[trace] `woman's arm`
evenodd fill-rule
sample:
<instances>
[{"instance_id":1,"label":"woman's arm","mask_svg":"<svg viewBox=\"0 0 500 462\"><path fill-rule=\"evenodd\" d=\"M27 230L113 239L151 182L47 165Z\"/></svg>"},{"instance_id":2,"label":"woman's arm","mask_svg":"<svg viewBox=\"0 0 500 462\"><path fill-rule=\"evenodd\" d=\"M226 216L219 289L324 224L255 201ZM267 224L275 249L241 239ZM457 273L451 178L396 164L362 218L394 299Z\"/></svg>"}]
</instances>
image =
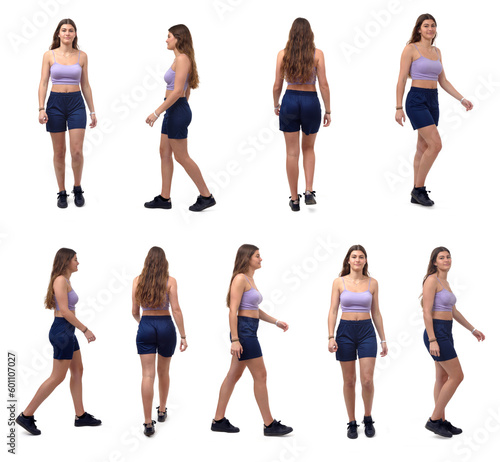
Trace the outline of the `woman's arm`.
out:
<instances>
[{"instance_id":1,"label":"woman's arm","mask_svg":"<svg viewBox=\"0 0 500 462\"><path fill-rule=\"evenodd\" d=\"M331 353L336 352L338 348L337 344L334 337L335 333L335 329L336 321L338 314L338 310L340 303L340 293L339 289L340 279L338 278L334 280L332 286L331 303L329 312L328 317L328 327L329 337L328 348Z\"/></svg>"},{"instance_id":2,"label":"woman's arm","mask_svg":"<svg viewBox=\"0 0 500 462\"><path fill-rule=\"evenodd\" d=\"M140 313L140 306L138 302L136 300L136 294L139 277L138 275L133 281L132 296L132 315L135 320L139 323L141 318Z\"/></svg>"},{"instance_id":3,"label":"woman's arm","mask_svg":"<svg viewBox=\"0 0 500 462\"><path fill-rule=\"evenodd\" d=\"M169 283L167 289L169 288L169 298L173 316L181 337L180 348L181 352L187 348L187 344L182 312L178 301L177 282L173 277L169 277Z\"/></svg>"},{"instance_id":4,"label":"woman's arm","mask_svg":"<svg viewBox=\"0 0 500 462\"><path fill-rule=\"evenodd\" d=\"M275 318L269 315L260 309L259 310L259 319L265 322L271 323L282 329L285 333L288 330L289 326L286 322L278 320Z\"/></svg>"},{"instance_id":5,"label":"woman's arm","mask_svg":"<svg viewBox=\"0 0 500 462\"><path fill-rule=\"evenodd\" d=\"M283 78L281 68L284 54L284 50L281 50L278 54L277 60L276 69L275 81L273 87L273 96L275 112L276 115L279 115L279 99L282 91L283 85Z\"/></svg>"},{"instance_id":6,"label":"woman's arm","mask_svg":"<svg viewBox=\"0 0 500 462\"><path fill-rule=\"evenodd\" d=\"M382 348L381 356L383 357L387 355L388 349L383 326L383 322L381 314L379 307L378 296L378 282L372 277L371 285L374 289L372 297L372 304L371 311L373 322L379 335L381 342L381 350Z\"/></svg>"},{"instance_id":7,"label":"woman's arm","mask_svg":"<svg viewBox=\"0 0 500 462\"><path fill-rule=\"evenodd\" d=\"M90 128L94 128L97 124L94 105L93 101L91 88L89 83L88 74L88 58L86 53L82 51L80 54L80 60L82 69L81 82L81 86L82 92L90 112L90 113L94 113L90 115L91 119Z\"/></svg>"},{"instance_id":8,"label":"woman's arm","mask_svg":"<svg viewBox=\"0 0 500 462\"><path fill-rule=\"evenodd\" d=\"M413 51L413 45L409 44L404 48L401 58L400 65L400 73L399 73L396 91L396 107L402 109L397 109L395 119L402 127L406 120L403 108L403 98L407 79L409 74L412 61Z\"/></svg>"},{"instance_id":9,"label":"woman's arm","mask_svg":"<svg viewBox=\"0 0 500 462\"><path fill-rule=\"evenodd\" d=\"M56 278L53 285L55 297L58 302L59 307L59 311L64 318L65 319L76 328L83 332L89 343L96 339L93 333L82 323L78 320L73 311L70 310L68 306L68 284L65 278L61 275Z\"/></svg>"},{"instance_id":10,"label":"woman's arm","mask_svg":"<svg viewBox=\"0 0 500 462\"><path fill-rule=\"evenodd\" d=\"M42 65L41 77L38 92L39 104L39 108L44 108L48 86L48 84L50 73L50 50L44 53ZM44 124L48 121L45 109L39 109L39 123Z\"/></svg>"},{"instance_id":11,"label":"woman's arm","mask_svg":"<svg viewBox=\"0 0 500 462\"><path fill-rule=\"evenodd\" d=\"M432 310L437 287L437 281L436 277L430 276L426 280L423 286L423 293L422 297L423 307L423 315L425 327L429 340L435 339L435 334L433 329L433 325ZM430 354L436 356L440 356L440 351L439 346L437 341L432 341L434 342L430 342Z\"/></svg>"},{"instance_id":12,"label":"woman's arm","mask_svg":"<svg viewBox=\"0 0 500 462\"><path fill-rule=\"evenodd\" d=\"M473 327L465 318L456 308L454 305L452 315L453 313L453 318L460 324L467 329L480 341L484 340L485 338L484 334L478 330Z\"/></svg>"},{"instance_id":13,"label":"woman's arm","mask_svg":"<svg viewBox=\"0 0 500 462\"><path fill-rule=\"evenodd\" d=\"M246 280L243 274L236 275L231 284L230 292L229 320L231 336L231 354L236 354L239 359L243 349L238 338L238 331L237 327L238 321L237 319L238 311L241 300L246 284Z\"/></svg>"},{"instance_id":14,"label":"woman's arm","mask_svg":"<svg viewBox=\"0 0 500 462\"><path fill-rule=\"evenodd\" d=\"M331 122L331 117L330 96L330 92L326 74L325 62L324 53L320 50L316 48L316 55L318 59L317 68L317 75L320 92L322 97L325 108L325 113L323 121L324 128L325 127L329 126Z\"/></svg>"},{"instance_id":15,"label":"woman's arm","mask_svg":"<svg viewBox=\"0 0 500 462\"><path fill-rule=\"evenodd\" d=\"M460 101L462 105L466 108L467 111L473 109L473 104L469 101L464 98L453 86L447 79L444 70L444 64L443 69L441 73L439 74L438 81L441 87L449 94L456 99ZM443 64L442 57L440 50L436 48L441 60L441 64Z\"/></svg>"}]
</instances>

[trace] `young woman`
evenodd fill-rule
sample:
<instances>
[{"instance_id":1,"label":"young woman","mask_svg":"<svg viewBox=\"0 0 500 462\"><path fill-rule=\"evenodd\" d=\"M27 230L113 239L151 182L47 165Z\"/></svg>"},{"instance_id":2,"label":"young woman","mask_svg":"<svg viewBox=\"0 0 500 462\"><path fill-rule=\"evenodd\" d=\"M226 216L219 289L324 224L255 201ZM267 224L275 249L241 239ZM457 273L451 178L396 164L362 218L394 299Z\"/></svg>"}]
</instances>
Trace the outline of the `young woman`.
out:
<instances>
[{"instance_id":1,"label":"young woman","mask_svg":"<svg viewBox=\"0 0 500 462\"><path fill-rule=\"evenodd\" d=\"M300 196L298 190L300 143L299 134L302 129L302 143L303 163L306 183L305 200L306 205L316 204L315 193L313 189L313 183L315 164L314 143L321 124L321 107L316 91L315 83L317 78L326 113L323 118L323 127L330 126L331 119L329 86L326 77L324 52L314 47L314 35L308 21L303 18L297 18L292 25L286 47L278 53L275 82L273 87L274 107L275 114L279 116L280 130L284 132L287 159L286 163L287 175L291 193L289 205L292 211L300 211ZM288 85L280 106L279 101L282 90L284 78Z\"/></svg>"},{"instance_id":2,"label":"young woman","mask_svg":"<svg viewBox=\"0 0 500 462\"><path fill-rule=\"evenodd\" d=\"M181 24L170 27L166 41L168 50L172 50L176 56L173 63L164 76L167 86L164 101L157 109L147 117L146 122L152 127L162 112L166 111L163 119L160 148L162 183L161 194L151 201L144 204L146 208L155 208L170 209L172 205L170 193L173 171L172 152L176 160L185 170L197 187L200 194L194 204L188 209L196 212L201 211L216 204L215 200L209 191L198 166L191 158L188 153L187 146L188 126L191 122L192 114L188 102L190 90L198 87L199 79L196 65L192 39L189 29Z\"/></svg>"},{"instance_id":3,"label":"young woman","mask_svg":"<svg viewBox=\"0 0 500 462\"><path fill-rule=\"evenodd\" d=\"M334 280L332 291L331 304L328 318L329 344L328 348L331 353L336 352L336 358L341 364L344 383L343 389L345 402L349 419L347 436L352 439L357 438L358 434L355 412L356 359L359 358L362 395L365 410L363 422L365 426L365 435L373 438L375 431L371 415L374 392L373 378L377 349L377 343L373 323L381 339L381 357L386 356L388 350L378 300L378 282L369 276L368 270L367 253L362 245L354 245L348 251L345 257L340 277ZM339 304L342 311L341 318L335 338L334 333L338 312Z\"/></svg>"},{"instance_id":4,"label":"young woman","mask_svg":"<svg viewBox=\"0 0 500 462\"><path fill-rule=\"evenodd\" d=\"M435 362L436 374L436 381L434 387L434 393L435 407L431 416L424 427L437 435L448 437L462 433L462 430L454 426L445 419L445 408L464 377L454 346L452 331L453 319L470 331L479 342L486 338L483 333L473 327L455 307L456 297L452 292L447 277L452 262L450 252L444 247L438 247L432 251L426 274L424 278L422 300L425 329L423 339L428 350Z\"/></svg>"},{"instance_id":5,"label":"young woman","mask_svg":"<svg viewBox=\"0 0 500 462\"><path fill-rule=\"evenodd\" d=\"M290 433L293 429L280 423L273 418L269 406L266 379L267 375L257 334L259 320L272 323L286 332L289 327L287 323L278 320L264 313L258 306L262 301L262 296L256 287L253 277L256 270L260 268L262 259L258 248L254 245L244 244L238 249L229 290L226 301L229 308L229 318L232 360L229 371L221 386L217 408L211 427L211 431L234 433L239 432L239 428L233 426L225 416L226 407L236 384L248 366L254 380L254 394L264 422L264 436L280 436Z\"/></svg>"},{"instance_id":6,"label":"young woman","mask_svg":"<svg viewBox=\"0 0 500 462\"><path fill-rule=\"evenodd\" d=\"M57 204L61 208L67 208L67 196L65 182L65 159L66 149L65 132L68 128L74 178L74 185L73 192L75 205L79 207L83 206L85 202L81 185L83 165L83 144L87 119L82 94L89 108L91 121L90 127L94 128L97 124L91 90L88 78L88 61L87 54L79 50L76 24L70 19L64 19L59 22L53 36L53 41L48 51L44 53L41 76L38 94L39 100L39 122L46 125L46 130L51 133L54 155L54 166L59 190ZM51 92L45 109L45 102L48 86L49 76L52 81Z\"/></svg>"},{"instance_id":7,"label":"young woman","mask_svg":"<svg viewBox=\"0 0 500 462\"><path fill-rule=\"evenodd\" d=\"M155 362L158 357L159 396L160 402L157 408L158 422L165 422L167 415L166 404L169 388L169 370L171 358L174 353L177 339L174 325L170 313L170 305L174 319L181 335L180 352L186 351L187 345L182 312L178 300L176 280L168 274L168 263L164 251L158 247L152 247L147 255L142 273L134 279L132 295L132 315L139 324L136 340L137 348L141 360L142 370L142 384L141 389L145 420L144 427L144 434L149 437L155 433L155 422L151 417L152 404L154 394ZM141 305L143 312L141 318L140 311Z\"/></svg>"},{"instance_id":8,"label":"young woman","mask_svg":"<svg viewBox=\"0 0 500 462\"><path fill-rule=\"evenodd\" d=\"M54 310L54 320L49 333L49 339L54 349L53 369L51 375L39 388L32 400L22 413L17 417L16 422L31 434L36 435L42 434L35 424L34 413L43 402L65 378L67 371L70 370L71 377L70 388L75 410L75 426L97 426L101 424L101 420L95 419L92 415L85 412L82 397L82 381L83 367L81 354L78 341L75 335L75 327L82 332L89 343L96 339L93 333L75 317L75 308L78 298L70 282L71 275L78 270L79 265L75 251L62 247L56 254L53 264L49 285L45 300L45 308Z\"/></svg>"},{"instance_id":9,"label":"young woman","mask_svg":"<svg viewBox=\"0 0 500 462\"><path fill-rule=\"evenodd\" d=\"M414 130L418 130L417 146L414 161L414 187L411 193L411 202L425 206L431 206L435 203L429 198L425 185L426 178L441 148L441 139L437 128L439 117L439 111L437 83L448 93L461 102L468 112L474 106L458 92L447 79L443 68L441 51L433 45L437 35L436 29L437 25L433 16L429 14L423 14L418 17L410 39L402 54L397 89L396 113L395 119L401 126L406 119L402 104L405 87L408 76L412 78L412 86L406 100L406 111Z\"/></svg>"}]
</instances>

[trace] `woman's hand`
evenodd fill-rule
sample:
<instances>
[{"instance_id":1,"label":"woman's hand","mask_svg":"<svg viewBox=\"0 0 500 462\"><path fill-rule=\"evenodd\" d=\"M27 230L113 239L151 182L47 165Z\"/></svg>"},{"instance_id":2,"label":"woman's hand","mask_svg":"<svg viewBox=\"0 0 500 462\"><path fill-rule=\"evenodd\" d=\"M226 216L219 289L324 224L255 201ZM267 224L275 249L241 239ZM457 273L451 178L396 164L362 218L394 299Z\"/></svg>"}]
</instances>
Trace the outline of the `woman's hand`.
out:
<instances>
[{"instance_id":1,"label":"woman's hand","mask_svg":"<svg viewBox=\"0 0 500 462\"><path fill-rule=\"evenodd\" d=\"M329 341L328 348L329 352L333 353L337 351L338 350L338 346L337 343L334 338L330 338Z\"/></svg>"},{"instance_id":2,"label":"woman's hand","mask_svg":"<svg viewBox=\"0 0 500 462\"><path fill-rule=\"evenodd\" d=\"M485 335L481 332L479 330L475 329L472 333L477 339L478 341L482 341L485 340Z\"/></svg>"},{"instance_id":3,"label":"woman's hand","mask_svg":"<svg viewBox=\"0 0 500 462\"><path fill-rule=\"evenodd\" d=\"M324 127L328 127L331 123L331 114L327 114L325 113L323 120L323 125Z\"/></svg>"},{"instance_id":4,"label":"woman's hand","mask_svg":"<svg viewBox=\"0 0 500 462\"><path fill-rule=\"evenodd\" d=\"M186 350L188 346L187 342L185 338L183 340L181 337L180 347L180 351L182 352Z\"/></svg>"},{"instance_id":5,"label":"woman's hand","mask_svg":"<svg viewBox=\"0 0 500 462\"><path fill-rule=\"evenodd\" d=\"M468 100L467 99L463 99L461 102L461 103L466 109L467 112L473 108L473 104Z\"/></svg>"},{"instance_id":6,"label":"woman's hand","mask_svg":"<svg viewBox=\"0 0 500 462\"><path fill-rule=\"evenodd\" d=\"M48 119L48 117L45 110L40 110L39 113L39 122L40 124L44 124L47 123Z\"/></svg>"},{"instance_id":7,"label":"woman's hand","mask_svg":"<svg viewBox=\"0 0 500 462\"><path fill-rule=\"evenodd\" d=\"M276 326L280 328L285 332L288 330L289 326L286 322L282 321L277 321Z\"/></svg>"},{"instance_id":8,"label":"woman's hand","mask_svg":"<svg viewBox=\"0 0 500 462\"><path fill-rule=\"evenodd\" d=\"M231 343L231 355L236 355L238 359L239 359L243 351L243 349L239 341L236 341Z\"/></svg>"},{"instance_id":9,"label":"woman's hand","mask_svg":"<svg viewBox=\"0 0 500 462\"><path fill-rule=\"evenodd\" d=\"M90 115L91 119L90 128L94 128L97 124L97 119L95 113Z\"/></svg>"},{"instance_id":10,"label":"woman's hand","mask_svg":"<svg viewBox=\"0 0 500 462\"><path fill-rule=\"evenodd\" d=\"M96 340L96 338L95 336L90 329L86 328L88 329L84 332L84 334L89 343Z\"/></svg>"},{"instance_id":11,"label":"woman's hand","mask_svg":"<svg viewBox=\"0 0 500 462\"><path fill-rule=\"evenodd\" d=\"M385 357L387 355L388 351L388 347L386 342L381 342L381 350L382 348L381 354L380 352L381 357Z\"/></svg>"},{"instance_id":12,"label":"woman's hand","mask_svg":"<svg viewBox=\"0 0 500 462\"><path fill-rule=\"evenodd\" d=\"M159 116L158 118L154 113L152 113L147 117L146 122L146 123L152 127L153 127L154 123L158 120Z\"/></svg>"},{"instance_id":13,"label":"woman's hand","mask_svg":"<svg viewBox=\"0 0 500 462\"><path fill-rule=\"evenodd\" d=\"M403 122L406 122L406 118L403 109L397 109L396 112L395 118L396 122L402 126L403 126Z\"/></svg>"},{"instance_id":14,"label":"woman's hand","mask_svg":"<svg viewBox=\"0 0 500 462\"><path fill-rule=\"evenodd\" d=\"M440 355L440 349L437 341L432 341L434 342L430 342L430 345L429 350L431 355L439 357Z\"/></svg>"},{"instance_id":15,"label":"woman's hand","mask_svg":"<svg viewBox=\"0 0 500 462\"><path fill-rule=\"evenodd\" d=\"M280 104L278 104L277 107L274 108L274 111L275 115L279 116L280 110Z\"/></svg>"}]
</instances>

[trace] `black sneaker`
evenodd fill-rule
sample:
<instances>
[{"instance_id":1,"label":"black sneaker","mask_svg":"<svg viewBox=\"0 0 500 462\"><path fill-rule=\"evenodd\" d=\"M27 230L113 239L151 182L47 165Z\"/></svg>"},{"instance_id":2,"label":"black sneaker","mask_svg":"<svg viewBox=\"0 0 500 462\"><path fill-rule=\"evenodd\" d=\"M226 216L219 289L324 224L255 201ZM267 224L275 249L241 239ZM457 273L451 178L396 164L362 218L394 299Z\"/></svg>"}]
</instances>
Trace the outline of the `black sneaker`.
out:
<instances>
[{"instance_id":1,"label":"black sneaker","mask_svg":"<svg viewBox=\"0 0 500 462\"><path fill-rule=\"evenodd\" d=\"M365 416L363 420L363 424L365 425L365 435L370 438L374 436L375 434L375 429L373 425L374 423L371 416Z\"/></svg>"},{"instance_id":2,"label":"black sneaker","mask_svg":"<svg viewBox=\"0 0 500 462\"><path fill-rule=\"evenodd\" d=\"M347 437L351 439L356 439L358 436L358 432L357 428L360 426L357 424L356 420L352 421L351 420L348 424Z\"/></svg>"},{"instance_id":3,"label":"black sneaker","mask_svg":"<svg viewBox=\"0 0 500 462\"><path fill-rule=\"evenodd\" d=\"M92 426L98 426L102 424L101 420L94 418L94 416L89 414L86 412L80 417L76 417L75 420L75 427Z\"/></svg>"},{"instance_id":4,"label":"black sneaker","mask_svg":"<svg viewBox=\"0 0 500 462\"><path fill-rule=\"evenodd\" d=\"M82 190L81 186L74 186L74 188L72 192L74 195L74 202L77 207L81 207L85 204L85 200L83 196L84 191Z\"/></svg>"},{"instance_id":5,"label":"black sneaker","mask_svg":"<svg viewBox=\"0 0 500 462\"><path fill-rule=\"evenodd\" d=\"M440 436L448 438L452 437L453 435L449 430L444 427L442 419L437 420L433 421L429 418L425 425L425 428L434 433Z\"/></svg>"},{"instance_id":6,"label":"black sneaker","mask_svg":"<svg viewBox=\"0 0 500 462\"><path fill-rule=\"evenodd\" d=\"M223 417L220 421L212 420L211 430L216 432L220 432L235 433L239 432L241 430L239 428L232 425L227 418Z\"/></svg>"},{"instance_id":7,"label":"black sneaker","mask_svg":"<svg viewBox=\"0 0 500 462\"><path fill-rule=\"evenodd\" d=\"M304 194L305 200L305 204L308 205L314 205L317 203L315 199L315 191L306 191Z\"/></svg>"},{"instance_id":8,"label":"black sneaker","mask_svg":"<svg viewBox=\"0 0 500 462\"><path fill-rule=\"evenodd\" d=\"M16 419L16 423L33 435L39 435L42 433L41 432L37 427L35 423L34 415L32 416L26 416L22 413L20 413L18 417Z\"/></svg>"},{"instance_id":9,"label":"black sneaker","mask_svg":"<svg viewBox=\"0 0 500 462\"><path fill-rule=\"evenodd\" d=\"M426 191L425 186L417 188L415 186L411 193L411 203L418 204L424 206L430 206L434 205L434 201L433 201L429 198L428 193L431 191Z\"/></svg>"},{"instance_id":10,"label":"black sneaker","mask_svg":"<svg viewBox=\"0 0 500 462\"><path fill-rule=\"evenodd\" d=\"M296 200L292 200L291 196L289 197L290 201L289 200L289 205L292 211L297 212L295 211L300 211L300 198L302 197L299 193Z\"/></svg>"},{"instance_id":11,"label":"black sneaker","mask_svg":"<svg viewBox=\"0 0 500 462\"><path fill-rule=\"evenodd\" d=\"M277 421L274 419L272 423L268 426L264 425L264 435L267 436L282 436L291 433L294 429L285 425L281 424L281 421Z\"/></svg>"},{"instance_id":12,"label":"black sneaker","mask_svg":"<svg viewBox=\"0 0 500 462\"><path fill-rule=\"evenodd\" d=\"M159 406L158 405L157 410L158 422L165 422L165 421L167 417L167 410L166 407L164 412L163 412L159 410Z\"/></svg>"},{"instance_id":13,"label":"black sneaker","mask_svg":"<svg viewBox=\"0 0 500 462\"><path fill-rule=\"evenodd\" d=\"M170 209L172 208L172 204L170 198L169 199L165 199L164 199L161 195L157 196L151 201L144 203L145 208L151 208L151 209L155 208Z\"/></svg>"},{"instance_id":14,"label":"black sneaker","mask_svg":"<svg viewBox=\"0 0 500 462\"><path fill-rule=\"evenodd\" d=\"M148 424L144 423L144 434L149 437L153 435L155 432L155 425L156 421L152 420L152 422Z\"/></svg>"},{"instance_id":15,"label":"black sneaker","mask_svg":"<svg viewBox=\"0 0 500 462\"><path fill-rule=\"evenodd\" d=\"M444 419L442 426L446 429L452 433L452 435L457 435L462 433L462 429L456 427L452 425L449 421L445 420Z\"/></svg>"},{"instance_id":16,"label":"black sneaker","mask_svg":"<svg viewBox=\"0 0 500 462\"><path fill-rule=\"evenodd\" d=\"M214 199L213 195L206 197L199 195L196 200L195 204L191 205L189 208L190 211L199 212L204 210L207 208L214 206L216 203L215 199Z\"/></svg>"},{"instance_id":17,"label":"black sneaker","mask_svg":"<svg viewBox=\"0 0 500 462\"><path fill-rule=\"evenodd\" d=\"M67 208L68 204L67 201L67 197L69 196L66 192L66 190L62 190L56 195L58 196L57 205L60 208Z\"/></svg>"}]
</instances>

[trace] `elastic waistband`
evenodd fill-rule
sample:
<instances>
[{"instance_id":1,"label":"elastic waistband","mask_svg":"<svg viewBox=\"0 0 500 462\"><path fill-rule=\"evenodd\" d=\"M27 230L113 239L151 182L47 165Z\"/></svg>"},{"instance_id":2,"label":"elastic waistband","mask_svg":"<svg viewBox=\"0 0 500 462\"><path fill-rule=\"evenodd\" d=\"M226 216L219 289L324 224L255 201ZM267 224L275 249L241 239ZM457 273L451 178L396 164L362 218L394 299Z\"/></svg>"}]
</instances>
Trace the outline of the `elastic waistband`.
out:
<instances>
[{"instance_id":1,"label":"elastic waistband","mask_svg":"<svg viewBox=\"0 0 500 462\"><path fill-rule=\"evenodd\" d=\"M54 317L54 323L57 323L62 324L66 323L71 325L72 324L63 317Z\"/></svg>"},{"instance_id":2,"label":"elastic waistband","mask_svg":"<svg viewBox=\"0 0 500 462\"><path fill-rule=\"evenodd\" d=\"M437 93L438 91L438 89L437 88L433 89L418 87L412 86L410 90L410 91L426 93Z\"/></svg>"},{"instance_id":3,"label":"elastic waistband","mask_svg":"<svg viewBox=\"0 0 500 462\"><path fill-rule=\"evenodd\" d=\"M362 323L369 324L367 323L372 323L372 319L370 318L362 320L349 320L341 319L340 322L343 323L358 323L358 324Z\"/></svg>"},{"instance_id":4,"label":"elastic waistband","mask_svg":"<svg viewBox=\"0 0 500 462\"><path fill-rule=\"evenodd\" d=\"M69 92L57 92L51 91L50 95L64 96L68 96L68 97L72 96L81 95L81 91Z\"/></svg>"},{"instance_id":5,"label":"elastic waistband","mask_svg":"<svg viewBox=\"0 0 500 462\"><path fill-rule=\"evenodd\" d=\"M259 322L259 318L255 318L246 316L238 316L238 319L241 319L245 321L258 323Z\"/></svg>"},{"instance_id":6,"label":"elastic waistband","mask_svg":"<svg viewBox=\"0 0 500 462\"><path fill-rule=\"evenodd\" d=\"M452 325L453 321L454 320L445 320L437 319L433 319L433 323L443 324L448 325Z\"/></svg>"},{"instance_id":7,"label":"elastic waistband","mask_svg":"<svg viewBox=\"0 0 500 462\"><path fill-rule=\"evenodd\" d=\"M157 320L166 318L171 319L171 315L148 315L144 316L145 315L141 316L141 322L144 318L145 319Z\"/></svg>"},{"instance_id":8,"label":"elastic waistband","mask_svg":"<svg viewBox=\"0 0 500 462\"><path fill-rule=\"evenodd\" d=\"M307 91L295 90L291 90L287 89L285 93L286 94L290 94L304 96L313 96L317 97L317 92L315 91Z\"/></svg>"}]
</instances>

